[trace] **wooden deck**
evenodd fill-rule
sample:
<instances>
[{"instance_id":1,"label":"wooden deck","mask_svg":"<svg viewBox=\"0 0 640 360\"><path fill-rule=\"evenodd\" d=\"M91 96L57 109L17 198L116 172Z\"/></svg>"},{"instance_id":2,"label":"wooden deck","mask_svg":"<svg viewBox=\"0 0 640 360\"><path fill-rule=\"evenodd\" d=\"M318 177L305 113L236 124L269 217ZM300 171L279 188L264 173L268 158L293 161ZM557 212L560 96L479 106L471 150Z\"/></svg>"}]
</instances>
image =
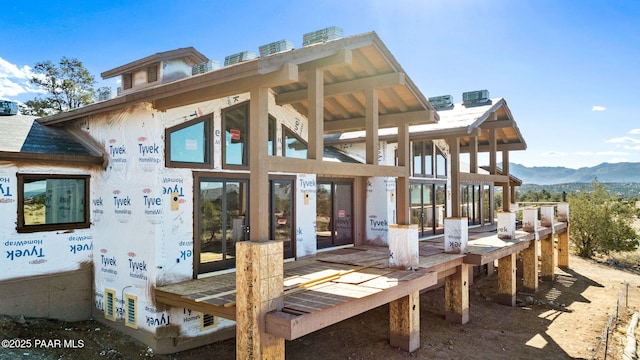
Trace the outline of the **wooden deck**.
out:
<instances>
[{"instance_id":1,"label":"wooden deck","mask_svg":"<svg viewBox=\"0 0 640 360\"><path fill-rule=\"evenodd\" d=\"M567 223L558 223L552 228L539 228L538 234L518 231L513 239L499 239L495 232L478 230L469 233L468 253L464 254L444 254L442 242L435 239L419 242L419 269L409 270L399 270L388 267L389 249L384 247L359 246L318 253L314 258L284 263L284 307L280 310L266 314L266 332L288 340L292 340L382 305L394 302L417 292L434 287L438 280L447 279L446 286L456 288L447 290L461 293L462 303L445 305L458 308L452 321L468 321L468 301L463 300L468 298L468 285L464 279L456 281L469 266L482 265L498 260L501 298L498 302L513 306L515 302L515 256L519 251L535 249L535 240L552 238L551 233L566 231ZM155 288L156 301L169 305L186 308L232 320L236 319L236 293L235 272ZM534 250L530 255L534 262L538 255ZM531 279L537 279L537 272L527 275Z\"/></svg>"}]
</instances>

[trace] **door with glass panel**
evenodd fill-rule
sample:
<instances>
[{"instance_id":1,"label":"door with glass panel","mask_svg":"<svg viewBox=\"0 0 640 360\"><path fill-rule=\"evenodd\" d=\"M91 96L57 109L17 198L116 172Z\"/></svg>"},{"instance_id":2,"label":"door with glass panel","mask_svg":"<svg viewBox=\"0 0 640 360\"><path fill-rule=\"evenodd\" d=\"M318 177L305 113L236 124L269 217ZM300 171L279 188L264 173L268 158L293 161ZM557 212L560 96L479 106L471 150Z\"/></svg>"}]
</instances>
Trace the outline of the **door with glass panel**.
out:
<instances>
[{"instance_id":1,"label":"door with glass panel","mask_svg":"<svg viewBox=\"0 0 640 360\"><path fill-rule=\"evenodd\" d=\"M316 199L317 203L316 216L316 231L317 245L318 249L350 244L354 243L353 234L353 184L341 182L318 182L316 189Z\"/></svg>"},{"instance_id":2,"label":"door with glass panel","mask_svg":"<svg viewBox=\"0 0 640 360\"><path fill-rule=\"evenodd\" d=\"M434 226L438 219L436 218L437 214L434 213L433 198L433 184L417 184L415 183L410 185L411 211L411 224L418 224L419 236L426 236L434 234Z\"/></svg>"},{"instance_id":3,"label":"door with glass panel","mask_svg":"<svg viewBox=\"0 0 640 360\"><path fill-rule=\"evenodd\" d=\"M270 188L271 210L270 212L272 217L270 224L271 238L275 240L283 242L283 246L284 258L290 258L294 257L295 251L293 239L295 235L294 231L295 227L293 214L294 212L294 185L293 180L272 180Z\"/></svg>"},{"instance_id":4,"label":"door with glass panel","mask_svg":"<svg viewBox=\"0 0 640 360\"><path fill-rule=\"evenodd\" d=\"M197 268L197 273L202 273L235 267L236 243L248 239L248 181L232 179L215 179L199 178L198 183L197 230L197 237L194 245L195 253L194 262Z\"/></svg>"}]
</instances>

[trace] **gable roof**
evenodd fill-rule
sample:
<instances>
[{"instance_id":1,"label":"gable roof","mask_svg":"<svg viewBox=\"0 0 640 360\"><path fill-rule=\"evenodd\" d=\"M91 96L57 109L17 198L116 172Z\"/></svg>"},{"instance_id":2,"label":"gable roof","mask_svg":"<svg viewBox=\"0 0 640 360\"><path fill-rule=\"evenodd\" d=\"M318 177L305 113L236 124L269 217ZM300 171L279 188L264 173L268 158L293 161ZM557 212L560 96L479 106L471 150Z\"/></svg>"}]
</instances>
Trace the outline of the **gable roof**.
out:
<instances>
[{"instance_id":1,"label":"gable roof","mask_svg":"<svg viewBox=\"0 0 640 360\"><path fill-rule=\"evenodd\" d=\"M101 73L101 78L106 79L121 75L147 66L158 62L182 58L188 58L194 63L200 63L208 60L208 58L194 48L192 47L186 47L168 51L160 52L115 68Z\"/></svg>"},{"instance_id":2,"label":"gable roof","mask_svg":"<svg viewBox=\"0 0 640 360\"><path fill-rule=\"evenodd\" d=\"M277 104L289 104L306 116L308 109L307 93L309 84L307 70L319 68L324 69L324 95L323 100L324 118L328 132L345 129L365 128L364 122L366 105L364 91L369 88L377 88L381 128L386 124L394 124L398 121L409 121L413 123L428 123L437 121L437 114L431 105L374 32L363 34L330 41L243 62L169 83L154 86L67 112L46 117L39 120L42 124L54 124L122 108L143 102L151 102L156 109L163 110L208 100L247 92L259 82L275 91ZM118 73L124 68L119 67Z\"/></svg>"},{"instance_id":3,"label":"gable roof","mask_svg":"<svg viewBox=\"0 0 640 360\"><path fill-rule=\"evenodd\" d=\"M39 124L33 116L16 115L9 117L0 117L0 126L7 130L0 133L0 161L41 162L63 165L104 165L105 158L100 147L94 145L87 135L67 129L49 127Z\"/></svg>"}]
</instances>

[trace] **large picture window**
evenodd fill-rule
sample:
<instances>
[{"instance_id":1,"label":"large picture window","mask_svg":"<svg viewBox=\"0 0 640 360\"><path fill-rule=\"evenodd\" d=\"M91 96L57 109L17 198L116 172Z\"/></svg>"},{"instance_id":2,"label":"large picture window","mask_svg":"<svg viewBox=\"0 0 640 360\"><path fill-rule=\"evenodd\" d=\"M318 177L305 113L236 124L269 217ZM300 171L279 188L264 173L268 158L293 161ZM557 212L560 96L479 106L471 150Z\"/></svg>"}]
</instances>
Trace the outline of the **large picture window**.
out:
<instances>
[{"instance_id":1,"label":"large picture window","mask_svg":"<svg viewBox=\"0 0 640 360\"><path fill-rule=\"evenodd\" d=\"M283 156L286 157L298 158L307 159L307 154L308 144L287 127L283 127Z\"/></svg>"},{"instance_id":2,"label":"large picture window","mask_svg":"<svg viewBox=\"0 0 640 360\"><path fill-rule=\"evenodd\" d=\"M211 163L211 116L206 116L173 127L166 130L165 138L166 140L166 158L168 167L209 167Z\"/></svg>"},{"instance_id":3,"label":"large picture window","mask_svg":"<svg viewBox=\"0 0 640 360\"><path fill-rule=\"evenodd\" d=\"M88 205L89 201L89 175L54 175L18 174L18 221L17 228L18 232L30 232L73 229L78 228L86 228L90 226Z\"/></svg>"},{"instance_id":4,"label":"large picture window","mask_svg":"<svg viewBox=\"0 0 640 360\"><path fill-rule=\"evenodd\" d=\"M222 115L224 131L224 144L223 151L224 165L234 167L240 166L244 167L249 165L248 160L249 155L248 142L249 136L248 131L249 123L249 103L247 102L224 110Z\"/></svg>"}]
</instances>

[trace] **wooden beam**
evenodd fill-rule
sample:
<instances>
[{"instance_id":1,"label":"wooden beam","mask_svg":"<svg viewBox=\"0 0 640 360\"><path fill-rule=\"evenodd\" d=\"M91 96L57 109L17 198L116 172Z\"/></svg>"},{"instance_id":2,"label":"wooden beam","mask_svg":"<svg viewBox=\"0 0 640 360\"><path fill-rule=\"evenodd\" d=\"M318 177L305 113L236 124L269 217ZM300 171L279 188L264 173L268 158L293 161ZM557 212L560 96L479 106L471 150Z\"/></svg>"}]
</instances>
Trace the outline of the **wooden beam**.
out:
<instances>
[{"instance_id":1,"label":"wooden beam","mask_svg":"<svg viewBox=\"0 0 640 360\"><path fill-rule=\"evenodd\" d=\"M527 248L522 251L523 271L523 285L524 291L532 294L537 292L538 288L538 277L539 273L538 266L538 252L537 241L533 240Z\"/></svg>"},{"instance_id":2,"label":"wooden beam","mask_svg":"<svg viewBox=\"0 0 640 360\"><path fill-rule=\"evenodd\" d=\"M406 225L410 224L410 193L409 189L410 161L410 143L408 126L405 122L398 125L398 165L404 169L404 172L403 176L397 178L396 191L396 212L397 210L396 221L398 225Z\"/></svg>"},{"instance_id":3,"label":"wooden beam","mask_svg":"<svg viewBox=\"0 0 640 360\"><path fill-rule=\"evenodd\" d=\"M496 130L494 129L489 129L489 151L490 161L489 170L490 174L497 174L497 149L496 134Z\"/></svg>"},{"instance_id":4,"label":"wooden beam","mask_svg":"<svg viewBox=\"0 0 640 360\"><path fill-rule=\"evenodd\" d=\"M465 324L469 322L469 265L464 263L456 267L456 272L453 274L445 278L445 319L450 322L461 324Z\"/></svg>"},{"instance_id":5,"label":"wooden beam","mask_svg":"<svg viewBox=\"0 0 640 360\"><path fill-rule=\"evenodd\" d=\"M298 81L298 67L293 64L286 63L277 71L264 74L256 74L236 79L221 78L213 80L207 84L202 84L198 87L191 87L187 90L165 97L158 97L153 100L153 107L161 111L177 107L237 94L248 92L254 88L261 87L268 88L292 83Z\"/></svg>"},{"instance_id":6,"label":"wooden beam","mask_svg":"<svg viewBox=\"0 0 640 360\"><path fill-rule=\"evenodd\" d=\"M461 182L460 175L460 149L459 138L449 138L447 142L449 143L450 151L451 164L450 168L451 190L451 205L452 209L451 216L455 218L460 217L460 186Z\"/></svg>"},{"instance_id":7,"label":"wooden beam","mask_svg":"<svg viewBox=\"0 0 640 360\"><path fill-rule=\"evenodd\" d=\"M421 132L412 132L412 139L421 140L428 140L443 139L455 137L462 139L472 136L479 136L481 132L481 129L477 128L470 131L467 127L457 127L459 128L439 129L428 130Z\"/></svg>"},{"instance_id":8,"label":"wooden beam","mask_svg":"<svg viewBox=\"0 0 640 360\"><path fill-rule=\"evenodd\" d=\"M365 89L390 87L400 85L405 85L405 73L392 73L362 78L326 85L324 95L328 97L332 96L356 93L365 91ZM294 103L306 100L308 89L294 91L276 94L276 104L281 105Z\"/></svg>"},{"instance_id":9,"label":"wooden beam","mask_svg":"<svg viewBox=\"0 0 640 360\"><path fill-rule=\"evenodd\" d=\"M303 173L322 175L362 176L371 177L379 176L386 177L402 177L405 173L404 167L351 163L332 162L312 159L300 159L277 156L271 156L266 160L269 171L278 172Z\"/></svg>"},{"instance_id":10,"label":"wooden beam","mask_svg":"<svg viewBox=\"0 0 640 360\"><path fill-rule=\"evenodd\" d=\"M419 111L412 111L383 115L379 115L379 128L392 128L397 127L400 122L405 122L409 125L416 125L436 122L435 111L433 110L423 110ZM365 130L366 121L364 117L360 117L356 118L352 118L325 122L324 130L325 134L332 133L356 131Z\"/></svg>"},{"instance_id":11,"label":"wooden beam","mask_svg":"<svg viewBox=\"0 0 640 360\"><path fill-rule=\"evenodd\" d=\"M404 350L410 352L417 350L420 346L420 292L416 291L400 299L393 301L389 304L390 345Z\"/></svg>"},{"instance_id":12,"label":"wooden beam","mask_svg":"<svg viewBox=\"0 0 640 360\"><path fill-rule=\"evenodd\" d=\"M540 273L542 281L553 281L554 279L555 262L554 253L554 238L552 233L550 233L545 237L540 236L541 240L541 266Z\"/></svg>"},{"instance_id":13,"label":"wooden beam","mask_svg":"<svg viewBox=\"0 0 640 360\"><path fill-rule=\"evenodd\" d=\"M509 143L505 144L496 144L496 151L519 151L526 150L526 145L522 143ZM478 144L478 152L491 152L491 146L488 144ZM461 153L468 153L470 150L468 146L461 146Z\"/></svg>"},{"instance_id":14,"label":"wooden beam","mask_svg":"<svg viewBox=\"0 0 640 360\"><path fill-rule=\"evenodd\" d=\"M336 54L304 63L298 65L299 72L303 72L313 70L324 70L332 67L339 66L348 65L352 63L352 54L351 50L345 49L340 49Z\"/></svg>"},{"instance_id":15,"label":"wooden beam","mask_svg":"<svg viewBox=\"0 0 640 360\"><path fill-rule=\"evenodd\" d=\"M512 120L496 120L494 121L486 121L480 125L480 128L485 129L509 128L510 128L515 126L515 122Z\"/></svg>"},{"instance_id":16,"label":"wooden beam","mask_svg":"<svg viewBox=\"0 0 640 360\"><path fill-rule=\"evenodd\" d=\"M461 182L490 182L495 184L499 184L504 183L509 181L509 177L502 175L495 175L476 173L478 174L468 173L460 173L459 176Z\"/></svg>"},{"instance_id":17,"label":"wooden beam","mask_svg":"<svg viewBox=\"0 0 640 360\"><path fill-rule=\"evenodd\" d=\"M478 142L477 137L473 136L469 138L470 158L470 173L478 173Z\"/></svg>"},{"instance_id":18,"label":"wooden beam","mask_svg":"<svg viewBox=\"0 0 640 360\"><path fill-rule=\"evenodd\" d=\"M308 70L307 80L308 78L308 115L308 146L307 157L310 159L316 159L320 160L323 158L324 146L323 134L324 116L323 112L324 110L324 98L323 93L324 89L323 82L323 70L319 69Z\"/></svg>"},{"instance_id":19,"label":"wooden beam","mask_svg":"<svg viewBox=\"0 0 640 360\"><path fill-rule=\"evenodd\" d=\"M366 119L365 125L366 129L366 140L365 144L366 162L367 164L378 165L378 150L379 146L378 139L378 94L376 89L371 88L366 90L365 89Z\"/></svg>"},{"instance_id":20,"label":"wooden beam","mask_svg":"<svg viewBox=\"0 0 640 360\"><path fill-rule=\"evenodd\" d=\"M565 269L569 269L569 225L567 224L566 231L557 233L558 241L558 267Z\"/></svg>"},{"instance_id":21,"label":"wooden beam","mask_svg":"<svg viewBox=\"0 0 640 360\"><path fill-rule=\"evenodd\" d=\"M509 306L515 306L516 302L516 253L512 253L504 257L503 257L498 260L498 294L497 299L498 303Z\"/></svg>"},{"instance_id":22,"label":"wooden beam","mask_svg":"<svg viewBox=\"0 0 640 360\"><path fill-rule=\"evenodd\" d=\"M250 202L251 206L249 210L250 232L250 241L265 241L270 239L269 224L270 215L269 204L269 194L267 161L268 155L268 89L263 87L259 87L251 90L251 94L249 117L249 133L252 140L249 146L249 161L250 179L249 186Z\"/></svg>"},{"instance_id":23,"label":"wooden beam","mask_svg":"<svg viewBox=\"0 0 640 360\"><path fill-rule=\"evenodd\" d=\"M503 184L503 211L509 211L511 203L514 199L511 198L510 183L511 182L507 181ZM502 151L502 172L503 176L509 176L509 151Z\"/></svg>"}]
</instances>

